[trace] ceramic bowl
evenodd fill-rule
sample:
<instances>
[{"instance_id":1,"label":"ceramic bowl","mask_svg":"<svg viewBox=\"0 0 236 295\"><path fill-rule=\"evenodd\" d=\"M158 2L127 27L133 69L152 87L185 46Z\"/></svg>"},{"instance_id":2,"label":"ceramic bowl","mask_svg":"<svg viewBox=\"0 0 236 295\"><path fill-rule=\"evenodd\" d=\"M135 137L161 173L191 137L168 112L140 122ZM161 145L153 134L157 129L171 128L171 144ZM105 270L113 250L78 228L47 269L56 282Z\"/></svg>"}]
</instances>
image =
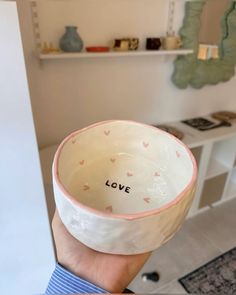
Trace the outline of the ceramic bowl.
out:
<instances>
[{"instance_id":1,"label":"ceramic bowl","mask_svg":"<svg viewBox=\"0 0 236 295\"><path fill-rule=\"evenodd\" d=\"M89 247L102 252L118 254L136 254L154 250L171 238L180 227L186 215L191 204L194 192L197 173L196 163L190 151L183 143L173 136L154 127L131 121L105 121L75 132L68 136L60 145L55 155L53 165L53 182L56 205L62 221L70 233L77 239Z\"/></svg>"}]
</instances>

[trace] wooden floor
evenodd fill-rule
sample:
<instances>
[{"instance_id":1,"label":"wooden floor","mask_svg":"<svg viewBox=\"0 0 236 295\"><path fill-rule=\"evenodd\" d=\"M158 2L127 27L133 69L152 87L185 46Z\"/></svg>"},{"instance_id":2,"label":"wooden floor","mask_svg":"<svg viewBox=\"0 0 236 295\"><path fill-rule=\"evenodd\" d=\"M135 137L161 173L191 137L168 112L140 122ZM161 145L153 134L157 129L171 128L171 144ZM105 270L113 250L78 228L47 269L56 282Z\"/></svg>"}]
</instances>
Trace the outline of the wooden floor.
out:
<instances>
[{"instance_id":1,"label":"wooden floor","mask_svg":"<svg viewBox=\"0 0 236 295\"><path fill-rule=\"evenodd\" d=\"M129 286L132 291L139 293L176 293L187 293L177 281L177 279L194 270L200 266L230 249L236 246L236 198L235 198L196 216L186 221L180 231L176 234L174 238L157 250L152 253L151 257L140 272ZM160 274L160 280L156 283L148 281L144 282L141 277L142 273L156 271Z\"/></svg>"}]
</instances>

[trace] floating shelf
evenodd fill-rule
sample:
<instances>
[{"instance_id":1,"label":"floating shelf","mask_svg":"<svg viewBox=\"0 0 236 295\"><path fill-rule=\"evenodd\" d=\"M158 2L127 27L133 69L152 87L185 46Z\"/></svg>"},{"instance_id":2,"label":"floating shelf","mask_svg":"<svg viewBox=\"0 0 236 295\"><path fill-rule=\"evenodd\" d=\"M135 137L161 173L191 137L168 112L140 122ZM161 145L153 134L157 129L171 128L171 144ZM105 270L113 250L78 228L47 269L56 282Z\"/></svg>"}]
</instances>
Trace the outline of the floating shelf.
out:
<instances>
[{"instance_id":1,"label":"floating shelf","mask_svg":"<svg viewBox=\"0 0 236 295\"><path fill-rule=\"evenodd\" d=\"M215 177L222 174L229 172L230 168L229 168L218 161L216 159L212 158L210 161L206 176L206 179L214 178Z\"/></svg>"},{"instance_id":2,"label":"floating shelf","mask_svg":"<svg viewBox=\"0 0 236 295\"><path fill-rule=\"evenodd\" d=\"M115 51L96 53L98 52L91 52L69 53L56 53L40 54L39 57L41 60L56 59L67 59L88 58L95 58L116 57L126 57L145 56L149 56L170 55L183 55L192 54L194 50L186 49L179 49L177 50L168 50L146 51L135 51L115 52Z\"/></svg>"}]
</instances>

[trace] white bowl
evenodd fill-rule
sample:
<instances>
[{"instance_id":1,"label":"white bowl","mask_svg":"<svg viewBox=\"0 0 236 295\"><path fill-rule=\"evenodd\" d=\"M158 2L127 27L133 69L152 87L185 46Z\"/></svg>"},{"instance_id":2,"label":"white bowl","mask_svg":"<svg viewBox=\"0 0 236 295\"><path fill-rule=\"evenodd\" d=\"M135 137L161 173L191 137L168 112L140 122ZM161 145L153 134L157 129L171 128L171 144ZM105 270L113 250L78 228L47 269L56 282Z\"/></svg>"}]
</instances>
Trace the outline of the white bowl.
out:
<instances>
[{"instance_id":1,"label":"white bowl","mask_svg":"<svg viewBox=\"0 0 236 295\"><path fill-rule=\"evenodd\" d=\"M53 165L53 182L56 205L62 221L70 233L77 239L89 247L102 252L118 254L136 254L154 250L171 238L180 227L191 205L195 188L197 172L196 162L189 149L180 141L171 135L154 127L131 121L105 121L75 132L68 136L60 145L55 155Z\"/></svg>"}]
</instances>

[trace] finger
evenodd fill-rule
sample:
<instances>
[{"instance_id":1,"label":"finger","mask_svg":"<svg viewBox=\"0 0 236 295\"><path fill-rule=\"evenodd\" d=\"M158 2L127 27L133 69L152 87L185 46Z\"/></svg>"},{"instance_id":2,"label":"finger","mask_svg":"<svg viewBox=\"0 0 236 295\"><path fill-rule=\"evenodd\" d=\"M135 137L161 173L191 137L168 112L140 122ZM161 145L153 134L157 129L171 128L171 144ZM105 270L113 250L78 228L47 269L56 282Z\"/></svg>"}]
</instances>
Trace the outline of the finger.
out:
<instances>
[{"instance_id":1,"label":"finger","mask_svg":"<svg viewBox=\"0 0 236 295\"><path fill-rule=\"evenodd\" d=\"M57 226L58 223L60 223L60 218L57 210L56 208L52 221L52 229L54 230Z\"/></svg>"},{"instance_id":2,"label":"finger","mask_svg":"<svg viewBox=\"0 0 236 295\"><path fill-rule=\"evenodd\" d=\"M63 223L62 222L58 212L56 208L52 222L52 228L54 235L58 232L61 231L66 231L66 229Z\"/></svg>"}]
</instances>

